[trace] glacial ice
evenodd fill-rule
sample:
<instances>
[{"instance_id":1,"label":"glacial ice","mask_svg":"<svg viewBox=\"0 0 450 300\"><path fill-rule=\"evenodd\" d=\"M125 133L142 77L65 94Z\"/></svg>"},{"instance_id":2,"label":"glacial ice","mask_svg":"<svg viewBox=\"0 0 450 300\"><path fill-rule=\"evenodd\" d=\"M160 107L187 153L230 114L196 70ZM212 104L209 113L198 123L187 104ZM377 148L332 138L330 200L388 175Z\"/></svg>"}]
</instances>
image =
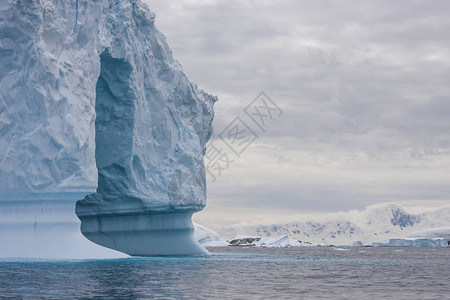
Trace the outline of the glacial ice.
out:
<instances>
[{"instance_id":1,"label":"glacial ice","mask_svg":"<svg viewBox=\"0 0 450 300\"><path fill-rule=\"evenodd\" d=\"M438 228L432 228L415 232L410 234L407 238L397 238L389 239L389 241L384 243L373 243L373 246L378 247L434 247L432 248L446 247L450 246L450 227L440 227Z\"/></svg>"},{"instance_id":2,"label":"glacial ice","mask_svg":"<svg viewBox=\"0 0 450 300\"><path fill-rule=\"evenodd\" d=\"M414 232L409 235L409 238L442 238L450 240L450 227L439 227L437 228L433 228L420 231Z\"/></svg>"},{"instance_id":3,"label":"glacial ice","mask_svg":"<svg viewBox=\"0 0 450 300\"><path fill-rule=\"evenodd\" d=\"M217 99L201 90L188 80L180 65L173 57L164 37L154 26L155 16L140 0L113 1L107 0L76 2L67 0L13 1L0 5L0 201L59 200L72 201L83 198L76 206L76 212L81 221L81 230L87 238L101 245L133 255L157 255L202 254L207 253L194 239L191 215L204 207L206 199L206 185L203 158L206 143L210 137L214 103Z\"/></svg>"},{"instance_id":4,"label":"glacial ice","mask_svg":"<svg viewBox=\"0 0 450 300\"><path fill-rule=\"evenodd\" d=\"M33 201L4 201L0 202L0 258L28 258L51 259L105 259L129 257L126 254L103 247L89 241L80 233L80 222L74 212L75 205L74 201L60 200L47 200L41 201L35 200Z\"/></svg>"},{"instance_id":5,"label":"glacial ice","mask_svg":"<svg viewBox=\"0 0 450 300\"><path fill-rule=\"evenodd\" d=\"M416 239L410 238L394 238L388 240L390 241L383 243L372 243L372 247L427 247L436 248L447 247L448 243L447 239L439 238L420 238Z\"/></svg>"},{"instance_id":6,"label":"glacial ice","mask_svg":"<svg viewBox=\"0 0 450 300\"><path fill-rule=\"evenodd\" d=\"M228 246L228 243L220 237L220 235L214 231L206 227L196 223L194 223L195 230L194 233L195 240L203 246L206 247L219 247Z\"/></svg>"},{"instance_id":7,"label":"glacial ice","mask_svg":"<svg viewBox=\"0 0 450 300\"><path fill-rule=\"evenodd\" d=\"M75 202L65 200L50 200L36 201L0 201L0 258L28 258L51 259L108 259L129 257L126 254L103 247L89 241L80 233L80 221L74 213ZM225 242L212 230L198 224L194 224L195 228L194 232L195 240L205 247L218 246L227 246Z\"/></svg>"}]
</instances>

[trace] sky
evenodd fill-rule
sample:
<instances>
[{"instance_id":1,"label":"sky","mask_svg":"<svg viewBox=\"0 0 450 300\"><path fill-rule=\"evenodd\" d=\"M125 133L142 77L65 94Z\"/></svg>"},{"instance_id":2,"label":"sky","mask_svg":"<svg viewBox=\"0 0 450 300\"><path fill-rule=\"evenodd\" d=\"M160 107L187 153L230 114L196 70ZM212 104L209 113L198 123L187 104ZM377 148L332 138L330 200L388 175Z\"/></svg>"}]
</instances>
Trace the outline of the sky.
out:
<instances>
[{"instance_id":1,"label":"sky","mask_svg":"<svg viewBox=\"0 0 450 300\"><path fill-rule=\"evenodd\" d=\"M307 212L331 212L361 209L373 204L391 202L418 207L432 207L450 203L450 38L450 1L270 1L144 0L156 14L156 26L165 35L174 56L182 65L189 78L210 94L217 95L219 100L215 106L214 137L207 150L215 149L226 155L228 164L220 173L213 167L208 175L208 197L206 209L195 216L197 221L222 223ZM246 129L247 134L237 145L229 131L234 128Z\"/></svg>"}]
</instances>

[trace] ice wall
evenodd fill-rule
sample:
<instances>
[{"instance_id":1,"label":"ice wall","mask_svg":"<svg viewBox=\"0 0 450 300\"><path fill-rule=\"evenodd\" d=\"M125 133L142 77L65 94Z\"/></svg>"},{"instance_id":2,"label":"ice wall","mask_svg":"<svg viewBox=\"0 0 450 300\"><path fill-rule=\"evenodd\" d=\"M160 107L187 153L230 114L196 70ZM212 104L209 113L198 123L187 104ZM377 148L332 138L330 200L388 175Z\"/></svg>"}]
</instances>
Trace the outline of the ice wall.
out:
<instances>
[{"instance_id":1,"label":"ice wall","mask_svg":"<svg viewBox=\"0 0 450 300\"><path fill-rule=\"evenodd\" d=\"M418 247L422 248L424 247L439 248L448 247L448 240L443 238L425 238L409 239L395 238L393 239L389 239L389 241L385 243L372 243L372 247Z\"/></svg>"},{"instance_id":2,"label":"ice wall","mask_svg":"<svg viewBox=\"0 0 450 300\"><path fill-rule=\"evenodd\" d=\"M155 15L139 0L114 1L110 0L89 1L53 0L29 1L14 0L0 4L0 200L71 200L86 197L77 203L76 212L81 221L83 234L93 241L105 246L136 255L205 253L194 240L191 214L204 208L206 185L203 158L206 143L210 136L215 98L205 93L189 81L178 62L174 60L164 37L154 26ZM117 240L136 232L136 240ZM158 241L165 243L166 247L154 247ZM121 249L121 245L134 245L132 249ZM186 240L180 247L180 235ZM145 238L147 246L139 244Z\"/></svg>"}]
</instances>

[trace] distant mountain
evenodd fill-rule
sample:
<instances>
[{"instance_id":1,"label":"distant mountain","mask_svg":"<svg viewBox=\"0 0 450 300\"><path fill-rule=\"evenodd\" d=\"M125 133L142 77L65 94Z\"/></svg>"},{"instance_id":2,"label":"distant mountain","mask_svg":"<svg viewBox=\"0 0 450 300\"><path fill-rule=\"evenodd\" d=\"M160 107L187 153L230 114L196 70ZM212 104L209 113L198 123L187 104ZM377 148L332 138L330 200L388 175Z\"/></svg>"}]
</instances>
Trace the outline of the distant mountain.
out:
<instances>
[{"instance_id":1,"label":"distant mountain","mask_svg":"<svg viewBox=\"0 0 450 300\"><path fill-rule=\"evenodd\" d=\"M395 237L406 237L412 233L421 230L440 227L450 226L450 206L443 208L418 214L413 214L408 212L402 207L395 203L370 206L363 211L350 211L343 213L332 213L324 215L306 215L297 217L296 221L284 223L245 225L236 225L228 227L219 232L223 237L230 238L238 234L243 235L274 236L287 235L298 240L316 243L322 243L342 245L346 244L350 245L357 241L367 244L374 242L382 242Z\"/></svg>"}]
</instances>

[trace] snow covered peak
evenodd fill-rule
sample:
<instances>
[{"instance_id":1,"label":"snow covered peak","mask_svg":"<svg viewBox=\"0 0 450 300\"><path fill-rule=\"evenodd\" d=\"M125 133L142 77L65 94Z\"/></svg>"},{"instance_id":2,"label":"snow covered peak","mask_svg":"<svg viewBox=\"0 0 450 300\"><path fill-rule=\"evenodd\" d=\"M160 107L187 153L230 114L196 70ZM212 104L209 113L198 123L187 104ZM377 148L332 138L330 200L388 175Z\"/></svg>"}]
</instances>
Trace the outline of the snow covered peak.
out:
<instances>
[{"instance_id":1,"label":"snow covered peak","mask_svg":"<svg viewBox=\"0 0 450 300\"><path fill-rule=\"evenodd\" d=\"M389 203L389 204L369 206L364 213L364 218L369 225L376 224L385 224L389 223L393 226L401 229L413 226L420 221L420 216L416 216L409 213L397 203Z\"/></svg>"},{"instance_id":2,"label":"snow covered peak","mask_svg":"<svg viewBox=\"0 0 450 300\"><path fill-rule=\"evenodd\" d=\"M286 235L293 238L314 243L322 243L346 245L350 245L357 241L367 244L374 242L382 242L390 238L399 237L406 237L416 231L430 228L447 227L450 225L450 207L446 207L417 214L410 213L397 203L388 203L369 206L364 211L358 211L354 210L346 212L332 213L321 215L297 215L288 222L267 223L263 221L259 224L239 226L231 226L218 232L227 239L238 234L243 235L276 236Z\"/></svg>"},{"instance_id":3,"label":"snow covered peak","mask_svg":"<svg viewBox=\"0 0 450 300\"><path fill-rule=\"evenodd\" d=\"M396 209L392 209L392 216L391 221L392 225L397 226L398 226L403 229L404 228L409 226L413 226L417 223L420 222L420 216L417 216L409 214L403 209L402 208L398 208Z\"/></svg>"}]
</instances>

